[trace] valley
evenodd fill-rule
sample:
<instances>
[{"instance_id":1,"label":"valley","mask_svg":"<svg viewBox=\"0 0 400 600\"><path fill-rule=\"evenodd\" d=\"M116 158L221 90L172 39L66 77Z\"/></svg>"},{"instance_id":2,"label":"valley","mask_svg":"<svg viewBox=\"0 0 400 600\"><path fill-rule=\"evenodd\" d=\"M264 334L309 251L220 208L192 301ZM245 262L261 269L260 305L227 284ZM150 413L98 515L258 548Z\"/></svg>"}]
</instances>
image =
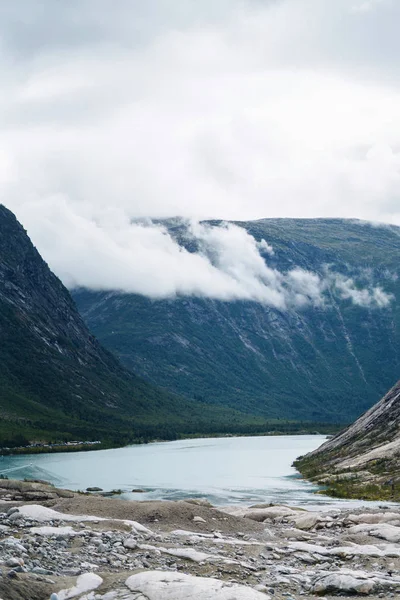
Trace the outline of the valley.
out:
<instances>
[{"instance_id":1,"label":"valley","mask_svg":"<svg viewBox=\"0 0 400 600\"><path fill-rule=\"evenodd\" d=\"M73 297L87 325L107 348L117 355L125 366L148 381L164 389L210 405L224 406L266 418L348 424L375 403L395 381L400 370L400 282L399 278L400 228L393 226L379 227L349 220L331 219L265 219L260 221L239 223L259 244L264 239L273 250L264 252L263 257L268 266L280 273L300 268L325 280L327 269L353 282L352 293L379 288L392 298L385 306L378 306L368 295L357 302L340 294L333 283L324 293L324 305L313 304L282 310L258 302L241 300L225 302L201 297L175 297L168 299L150 299L143 296L110 291L72 290ZM164 221L169 232L182 246L194 252L200 250L183 221ZM210 227L220 227L219 222L209 222Z\"/></svg>"}]
</instances>

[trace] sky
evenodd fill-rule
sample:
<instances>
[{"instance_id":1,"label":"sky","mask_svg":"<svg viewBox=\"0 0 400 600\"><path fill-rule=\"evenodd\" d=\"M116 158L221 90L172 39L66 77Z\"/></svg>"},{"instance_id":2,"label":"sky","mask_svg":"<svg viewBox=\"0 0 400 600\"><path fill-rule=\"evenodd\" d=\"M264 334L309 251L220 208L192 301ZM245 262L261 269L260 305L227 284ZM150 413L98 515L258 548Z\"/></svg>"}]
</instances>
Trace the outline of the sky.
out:
<instances>
[{"instance_id":1,"label":"sky","mask_svg":"<svg viewBox=\"0 0 400 600\"><path fill-rule=\"evenodd\" d=\"M400 3L396 0L161 0L0 0L0 201L16 213L45 259L69 287L83 285L98 289L118 289L159 297L189 294L231 299L247 297L275 306L274 294L279 288L259 266L268 267L268 253L234 227L205 228L198 225L199 219L243 220L272 217L345 217L400 225L400 35ZM187 218L194 236L216 251L189 256L153 219L174 216ZM299 290L279 272L280 283L286 290L280 305L290 305ZM254 263L241 262L242 254L254 257ZM232 253L239 238L244 252Z\"/></svg>"}]
</instances>

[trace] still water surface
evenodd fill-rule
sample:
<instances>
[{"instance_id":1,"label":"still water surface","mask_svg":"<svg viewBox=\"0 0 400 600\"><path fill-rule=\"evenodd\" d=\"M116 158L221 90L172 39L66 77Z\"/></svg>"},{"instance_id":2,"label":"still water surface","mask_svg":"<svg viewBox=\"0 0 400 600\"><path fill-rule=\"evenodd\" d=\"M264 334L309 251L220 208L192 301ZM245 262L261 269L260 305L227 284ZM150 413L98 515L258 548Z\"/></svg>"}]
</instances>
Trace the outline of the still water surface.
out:
<instances>
[{"instance_id":1,"label":"still water surface","mask_svg":"<svg viewBox=\"0 0 400 600\"><path fill-rule=\"evenodd\" d=\"M176 500L191 497L203 497L218 505L232 503L248 504L263 502L285 503L298 505L337 504L338 501L315 495L316 486L302 480L291 465L295 458L317 448L327 438L317 435L300 436L275 436L197 439L129 446L124 448L100 451L0 457L0 472L12 468L20 469L9 473L10 477L32 477L45 479L59 486L75 490L84 490L88 487L97 486L105 490L123 489L123 497L145 500L164 499ZM142 489L145 493L132 493L132 489Z\"/></svg>"}]
</instances>

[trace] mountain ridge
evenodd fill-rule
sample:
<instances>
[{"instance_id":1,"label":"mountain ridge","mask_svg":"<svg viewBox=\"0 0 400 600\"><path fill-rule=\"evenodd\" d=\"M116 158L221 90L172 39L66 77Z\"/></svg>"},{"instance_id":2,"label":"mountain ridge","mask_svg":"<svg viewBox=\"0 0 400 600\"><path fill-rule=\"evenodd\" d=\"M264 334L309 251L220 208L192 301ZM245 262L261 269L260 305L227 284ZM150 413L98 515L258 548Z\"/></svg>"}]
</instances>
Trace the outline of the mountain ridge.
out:
<instances>
[{"instance_id":1,"label":"mountain ridge","mask_svg":"<svg viewBox=\"0 0 400 600\"><path fill-rule=\"evenodd\" d=\"M126 366L157 385L185 396L258 414L263 417L304 419L318 421L351 422L370 406L393 382L393 375L400 367L400 339L399 280L400 228L393 226L378 226L342 219L265 219L252 222L236 222L259 242L264 238L275 252L267 257L267 265L284 273L294 268L302 268L324 277L327 264L343 278L354 278L356 291L363 286L382 286L393 299L386 308L354 305L350 299L331 296L329 308L314 306L299 310L280 310L252 301L224 301L213 299L178 296L172 299L150 299L139 295L108 291L71 290L82 316L102 342L119 357ZM181 219L159 221L184 248L196 251L196 242ZM221 221L208 221L209 226L219 226Z\"/></svg>"}]
</instances>

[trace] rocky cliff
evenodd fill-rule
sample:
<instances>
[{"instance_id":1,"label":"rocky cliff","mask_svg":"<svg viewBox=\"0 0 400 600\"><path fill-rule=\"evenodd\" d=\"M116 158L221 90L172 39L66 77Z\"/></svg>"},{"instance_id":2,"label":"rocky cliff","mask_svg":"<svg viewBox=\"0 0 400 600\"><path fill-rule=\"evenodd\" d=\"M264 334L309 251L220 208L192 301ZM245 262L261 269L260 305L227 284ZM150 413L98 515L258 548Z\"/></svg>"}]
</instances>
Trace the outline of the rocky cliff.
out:
<instances>
[{"instance_id":1,"label":"rocky cliff","mask_svg":"<svg viewBox=\"0 0 400 600\"><path fill-rule=\"evenodd\" d=\"M363 415L352 425L325 443L317 450L296 461L296 467L307 477L328 486L327 493L350 497L400 499L400 380L379 402Z\"/></svg>"}]
</instances>

